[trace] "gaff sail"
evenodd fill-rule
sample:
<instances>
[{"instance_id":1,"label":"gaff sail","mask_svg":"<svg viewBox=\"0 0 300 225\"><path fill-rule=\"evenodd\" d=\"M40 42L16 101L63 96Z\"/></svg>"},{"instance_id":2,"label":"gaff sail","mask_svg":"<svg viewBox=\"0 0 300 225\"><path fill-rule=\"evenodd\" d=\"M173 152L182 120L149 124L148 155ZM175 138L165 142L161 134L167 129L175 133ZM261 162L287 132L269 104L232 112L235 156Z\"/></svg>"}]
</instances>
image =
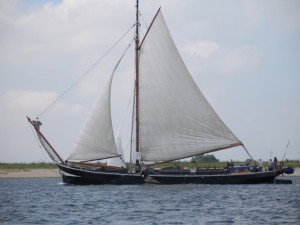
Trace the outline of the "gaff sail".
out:
<instances>
[{"instance_id":1,"label":"gaff sail","mask_svg":"<svg viewBox=\"0 0 300 225\"><path fill-rule=\"evenodd\" d=\"M207 101L197 86L186 67L172 39L160 10L159 10L150 27L140 47L140 75L139 79L140 96L139 101L140 107L139 111L140 119L140 139L141 159L144 161L169 161L193 156L240 145L243 145L236 136L230 131Z\"/></svg>"}]
</instances>

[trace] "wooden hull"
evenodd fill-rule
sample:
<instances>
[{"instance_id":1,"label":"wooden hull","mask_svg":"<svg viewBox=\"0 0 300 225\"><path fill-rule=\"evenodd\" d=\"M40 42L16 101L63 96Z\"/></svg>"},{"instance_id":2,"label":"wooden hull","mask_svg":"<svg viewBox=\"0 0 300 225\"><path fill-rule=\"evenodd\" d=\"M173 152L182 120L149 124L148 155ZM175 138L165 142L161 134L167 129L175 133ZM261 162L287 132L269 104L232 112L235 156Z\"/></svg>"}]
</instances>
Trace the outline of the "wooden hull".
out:
<instances>
[{"instance_id":1,"label":"wooden hull","mask_svg":"<svg viewBox=\"0 0 300 225\"><path fill-rule=\"evenodd\" d=\"M160 184L250 184L271 183L275 183L275 177L281 173L278 171L256 172L254 173L232 174L205 175L189 174L161 174L149 173L145 172L141 174L135 174L123 172L107 172L86 170L67 166L65 165L57 164L61 171L66 172L62 174L63 181L64 183L80 185L97 184L113 184L117 185L128 184L141 184L145 183Z\"/></svg>"}]
</instances>

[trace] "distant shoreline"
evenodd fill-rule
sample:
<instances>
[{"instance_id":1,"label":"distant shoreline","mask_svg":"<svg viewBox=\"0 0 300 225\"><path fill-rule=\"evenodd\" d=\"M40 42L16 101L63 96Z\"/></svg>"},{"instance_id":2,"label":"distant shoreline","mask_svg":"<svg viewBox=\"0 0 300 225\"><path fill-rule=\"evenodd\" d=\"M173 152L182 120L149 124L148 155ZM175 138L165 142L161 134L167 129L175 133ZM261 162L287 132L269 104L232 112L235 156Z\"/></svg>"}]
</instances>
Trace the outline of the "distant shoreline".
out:
<instances>
[{"instance_id":1,"label":"distant shoreline","mask_svg":"<svg viewBox=\"0 0 300 225\"><path fill-rule=\"evenodd\" d=\"M0 179L4 179L23 178L60 178L61 176L58 169L0 169ZM294 173L290 175L284 174L284 177L296 176L300 176L300 168L293 168L295 169Z\"/></svg>"},{"instance_id":2,"label":"distant shoreline","mask_svg":"<svg viewBox=\"0 0 300 225\"><path fill-rule=\"evenodd\" d=\"M57 178L61 177L61 176L58 169L0 169L0 179L11 178Z\"/></svg>"}]
</instances>

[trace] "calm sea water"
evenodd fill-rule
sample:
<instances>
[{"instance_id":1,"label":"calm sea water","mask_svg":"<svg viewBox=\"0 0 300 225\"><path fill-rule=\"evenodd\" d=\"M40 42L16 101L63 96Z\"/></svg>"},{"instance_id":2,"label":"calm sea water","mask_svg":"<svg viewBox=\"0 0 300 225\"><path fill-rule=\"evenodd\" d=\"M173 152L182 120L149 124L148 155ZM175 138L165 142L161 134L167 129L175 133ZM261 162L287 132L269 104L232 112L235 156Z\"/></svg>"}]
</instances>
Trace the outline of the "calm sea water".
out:
<instances>
[{"instance_id":1,"label":"calm sea water","mask_svg":"<svg viewBox=\"0 0 300 225\"><path fill-rule=\"evenodd\" d=\"M199 224L300 224L300 178L292 178L295 184L289 185L278 184L246 185L139 185L131 186L127 185L119 186L105 185L99 186L75 186L62 184L60 179L0 179L0 224L123 224Z\"/></svg>"}]
</instances>

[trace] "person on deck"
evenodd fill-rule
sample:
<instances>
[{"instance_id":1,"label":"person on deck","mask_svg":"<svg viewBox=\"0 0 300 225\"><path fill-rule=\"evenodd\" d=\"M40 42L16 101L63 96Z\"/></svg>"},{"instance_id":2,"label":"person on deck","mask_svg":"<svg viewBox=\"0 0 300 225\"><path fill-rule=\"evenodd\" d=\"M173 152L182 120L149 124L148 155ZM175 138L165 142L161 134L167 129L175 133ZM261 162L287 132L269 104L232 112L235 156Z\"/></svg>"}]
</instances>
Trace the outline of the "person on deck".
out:
<instances>
[{"instance_id":1,"label":"person on deck","mask_svg":"<svg viewBox=\"0 0 300 225\"><path fill-rule=\"evenodd\" d=\"M274 161L273 166L274 170L277 170L278 168L278 163L277 165L278 162L276 157L274 157Z\"/></svg>"},{"instance_id":2,"label":"person on deck","mask_svg":"<svg viewBox=\"0 0 300 225\"><path fill-rule=\"evenodd\" d=\"M283 164L282 160L279 164L278 171L279 169L279 171L282 175L283 176L284 176L283 169Z\"/></svg>"},{"instance_id":3,"label":"person on deck","mask_svg":"<svg viewBox=\"0 0 300 225\"><path fill-rule=\"evenodd\" d=\"M272 171L273 169L273 162L271 158L269 161L269 166L268 167L269 171Z\"/></svg>"},{"instance_id":4,"label":"person on deck","mask_svg":"<svg viewBox=\"0 0 300 225\"><path fill-rule=\"evenodd\" d=\"M262 172L263 168L263 162L260 158L258 162L259 166L259 172Z\"/></svg>"}]
</instances>

